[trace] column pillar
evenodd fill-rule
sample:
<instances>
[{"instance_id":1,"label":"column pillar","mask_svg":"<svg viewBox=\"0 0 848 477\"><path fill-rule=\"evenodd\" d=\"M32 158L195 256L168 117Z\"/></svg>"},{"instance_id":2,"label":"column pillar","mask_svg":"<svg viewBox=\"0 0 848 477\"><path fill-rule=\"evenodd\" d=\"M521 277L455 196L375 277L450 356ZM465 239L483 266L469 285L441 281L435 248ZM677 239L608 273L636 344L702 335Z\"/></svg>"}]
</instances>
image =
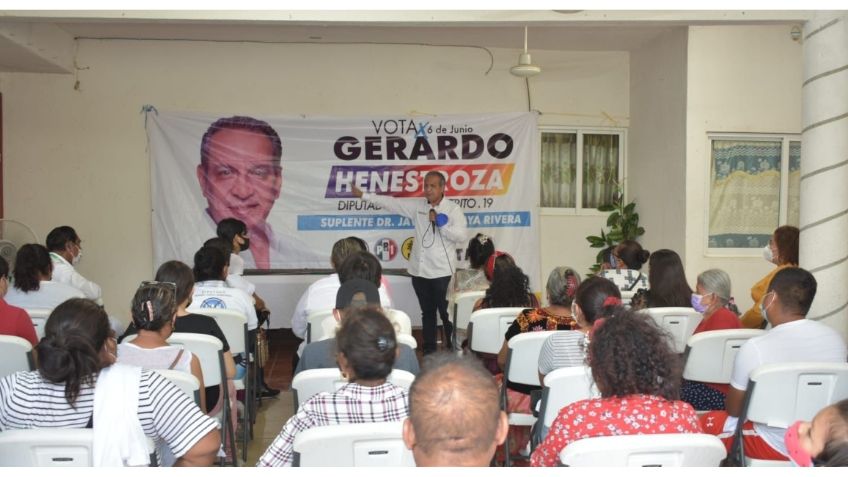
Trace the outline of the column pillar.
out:
<instances>
[{"instance_id":1,"label":"column pillar","mask_svg":"<svg viewBox=\"0 0 848 477\"><path fill-rule=\"evenodd\" d=\"M817 12L803 27L803 67L801 177L800 190L800 266L813 273L818 283L818 292L807 318L818 320L838 330L844 338L848 337L848 15L844 12Z\"/></svg>"}]
</instances>

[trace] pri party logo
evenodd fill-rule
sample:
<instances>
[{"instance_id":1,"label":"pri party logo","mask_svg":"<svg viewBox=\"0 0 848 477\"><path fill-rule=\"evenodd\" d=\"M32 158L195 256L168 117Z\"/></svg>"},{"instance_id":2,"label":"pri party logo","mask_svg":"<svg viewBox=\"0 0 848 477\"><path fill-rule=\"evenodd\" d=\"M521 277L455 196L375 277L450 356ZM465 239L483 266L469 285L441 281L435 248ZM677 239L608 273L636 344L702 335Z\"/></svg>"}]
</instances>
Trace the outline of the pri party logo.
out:
<instances>
[{"instance_id":1,"label":"pri party logo","mask_svg":"<svg viewBox=\"0 0 848 477\"><path fill-rule=\"evenodd\" d=\"M374 246L374 254L382 261L390 261L394 259L398 251L398 247L396 242L388 237L377 240Z\"/></svg>"}]
</instances>

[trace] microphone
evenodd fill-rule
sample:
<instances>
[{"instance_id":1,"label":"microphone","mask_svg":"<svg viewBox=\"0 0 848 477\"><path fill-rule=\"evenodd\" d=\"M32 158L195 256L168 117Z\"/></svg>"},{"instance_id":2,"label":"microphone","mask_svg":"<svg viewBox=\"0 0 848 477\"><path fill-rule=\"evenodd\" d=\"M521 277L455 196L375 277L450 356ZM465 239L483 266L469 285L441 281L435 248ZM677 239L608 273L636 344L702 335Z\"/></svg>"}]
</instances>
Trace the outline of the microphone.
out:
<instances>
[{"instance_id":1,"label":"microphone","mask_svg":"<svg viewBox=\"0 0 848 477\"><path fill-rule=\"evenodd\" d=\"M429 212L429 218L432 226L435 231L436 225L436 212L434 208L431 208Z\"/></svg>"}]
</instances>

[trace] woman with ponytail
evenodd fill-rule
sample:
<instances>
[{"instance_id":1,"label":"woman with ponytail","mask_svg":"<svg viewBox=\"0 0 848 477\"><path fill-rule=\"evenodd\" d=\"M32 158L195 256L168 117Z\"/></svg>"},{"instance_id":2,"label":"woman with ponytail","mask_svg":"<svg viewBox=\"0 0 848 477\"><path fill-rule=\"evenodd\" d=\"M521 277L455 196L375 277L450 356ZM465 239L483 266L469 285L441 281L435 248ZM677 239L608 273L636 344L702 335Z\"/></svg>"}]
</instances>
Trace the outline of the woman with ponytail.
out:
<instances>
[{"instance_id":1,"label":"woman with ponytail","mask_svg":"<svg viewBox=\"0 0 848 477\"><path fill-rule=\"evenodd\" d=\"M558 464L560 452L574 441L585 438L619 435L650 434L702 433L696 412L689 404L678 399L681 374L680 361L669 345L669 337L654 322L650 316L626 310L621 305L606 308L604 318L596 320L592 328L587 353L587 362L601 396L572 403L561 409L544 440L531 455L531 466L554 466Z\"/></svg>"},{"instance_id":2,"label":"woman with ponytail","mask_svg":"<svg viewBox=\"0 0 848 477\"><path fill-rule=\"evenodd\" d=\"M386 381L399 354L394 327L380 310L372 307L353 309L342 321L336 336L338 366L348 383L332 394L324 392L318 394L301 404L296 414L289 419L278 436L259 459L257 466L264 467L291 466L293 461L293 443L298 433L313 427L341 424L398 421L405 419L408 414L408 394L406 390Z\"/></svg>"},{"instance_id":3,"label":"woman with ponytail","mask_svg":"<svg viewBox=\"0 0 848 477\"><path fill-rule=\"evenodd\" d=\"M94 428L94 465L147 465L147 448L127 456L120 444L126 441L136 444L139 436L164 441L178 460L177 465L211 465L221 444L216 422L205 416L192 400L175 385L153 371L115 363L116 343L106 314L100 306L88 299L75 298L58 305L50 315L45 326L45 335L36 349L38 356L38 370L29 372L20 372L0 379L0 430L39 428ZM125 389L138 389L129 396Z\"/></svg>"}]
</instances>

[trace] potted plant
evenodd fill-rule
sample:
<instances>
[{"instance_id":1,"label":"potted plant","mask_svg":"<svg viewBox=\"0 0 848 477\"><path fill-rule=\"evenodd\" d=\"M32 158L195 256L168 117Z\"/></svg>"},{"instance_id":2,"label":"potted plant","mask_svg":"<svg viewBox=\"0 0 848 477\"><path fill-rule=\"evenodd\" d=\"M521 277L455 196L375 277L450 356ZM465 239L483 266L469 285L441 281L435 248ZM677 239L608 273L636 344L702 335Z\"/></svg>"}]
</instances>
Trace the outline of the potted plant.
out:
<instances>
[{"instance_id":1,"label":"potted plant","mask_svg":"<svg viewBox=\"0 0 848 477\"><path fill-rule=\"evenodd\" d=\"M606 230L601 230L600 236L591 235L586 237L591 247L600 249L596 256L596 263L590 268L591 274L597 274L601 269L602 263L608 258L603 256L605 249L612 247L625 240L634 240L645 233L644 227L639 226L639 216L635 209L636 204L632 201L625 205L623 201L623 194L619 185L614 193L612 203L600 206L597 210L610 213L607 219Z\"/></svg>"}]
</instances>

